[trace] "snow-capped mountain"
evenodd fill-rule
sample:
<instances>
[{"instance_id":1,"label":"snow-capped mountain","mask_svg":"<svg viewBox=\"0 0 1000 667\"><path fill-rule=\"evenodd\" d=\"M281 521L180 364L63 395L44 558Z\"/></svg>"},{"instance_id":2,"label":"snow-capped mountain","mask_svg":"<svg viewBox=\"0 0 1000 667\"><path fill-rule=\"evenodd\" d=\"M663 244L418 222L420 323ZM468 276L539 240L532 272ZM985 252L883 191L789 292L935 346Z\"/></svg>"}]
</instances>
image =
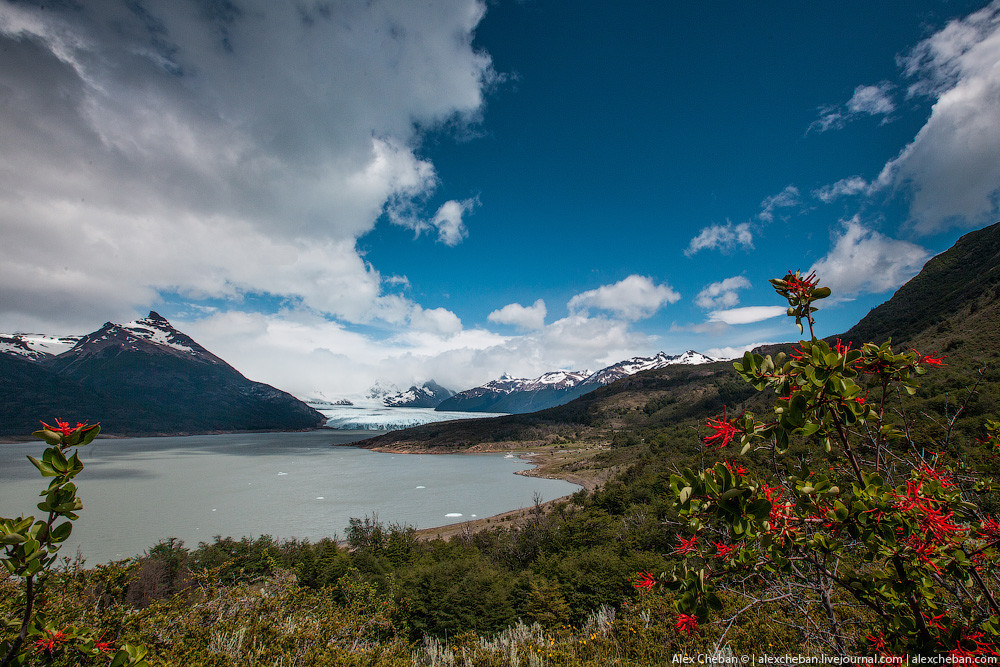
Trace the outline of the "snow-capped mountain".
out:
<instances>
[{"instance_id":1,"label":"snow-capped mountain","mask_svg":"<svg viewBox=\"0 0 1000 667\"><path fill-rule=\"evenodd\" d=\"M13 334L0 334L0 353L6 353L18 355L33 360L37 360L47 357L57 355L69 350L80 340L79 336L56 337L43 334L23 333L15 333Z\"/></svg>"},{"instance_id":2,"label":"snow-capped mountain","mask_svg":"<svg viewBox=\"0 0 1000 667\"><path fill-rule=\"evenodd\" d=\"M414 385L404 392L400 392L383 398L383 405L390 407L435 408L443 401L453 396L454 392L430 380L419 386Z\"/></svg>"},{"instance_id":3,"label":"snow-capped mountain","mask_svg":"<svg viewBox=\"0 0 1000 667\"><path fill-rule=\"evenodd\" d=\"M593 373L589 371L553 371L533 379L514 378L507 374L482 386L461 392L442 402L436 409L453 411L525 413L561 405L597 388L638 372L656 369L675 364L697 364L710 363L718 360L694 351L688 351L679 355L668 355L662 352L652 357L636 357L616 363Z\"/></svg>"},{"instance_id":4,"label":"snow-capped mountain","mask_svg":"<svg viewBox=\"0 0 1000 667\"><path fill-rule=\"evenodd\" d=\"M381 402L387 397L394 396L401 393L401 389L393 383L385 380L379 379L370 387L364 398L372 401Z\"/></svg>"},{"instance_id":5,"label":"snow-capped mountain","mask_svg":"<svg viewBox=\"0 0 1000 667\"><path fill-rule=\"evenodd\" d=\"M266 429L271 430L297 429L321 426L324 416L286 393L262 383L251 381L153 311L145 318L124 324L106 323L95 332L78 338L19 334L2 336L4 345L0 350L0 375L9 381L0 384L0 431L17 433L34 429L40 416L101 422L105 432L121 434L163 434Z\"/></svg>"},{"instance_id":6,"label":"snow-capped mountain","mask_svg":"<svg viewBox=\"0 0 1000 667\"><path fill-rule=\"evenodd\" d=\"M56 365L63 368L92 355L102 355L106 349L111 348L120 351L152 352L229 367L224 361L207 350L187 335L174 328L167 320L152 310L147 317L123 324L107 322L98 330L80 338L76 344L68 350L58 355L59 360Z\"/></svg>"},{"instance_id":7,"label":"snow-capped mountain","mask_svg":"<svg viewBox=\"0 0 1000 667\"><path fill-rule=\"evenodd\" d=\"M614 364L592 374L584 381L586 384L605 385L632 374L643 371L661 368L671 365L680 364L698 364L711 363L719 360L694 351L690 350L680 355L668 355L662 352L652 357L634 357Z\"/></svg>"}]
</instances>

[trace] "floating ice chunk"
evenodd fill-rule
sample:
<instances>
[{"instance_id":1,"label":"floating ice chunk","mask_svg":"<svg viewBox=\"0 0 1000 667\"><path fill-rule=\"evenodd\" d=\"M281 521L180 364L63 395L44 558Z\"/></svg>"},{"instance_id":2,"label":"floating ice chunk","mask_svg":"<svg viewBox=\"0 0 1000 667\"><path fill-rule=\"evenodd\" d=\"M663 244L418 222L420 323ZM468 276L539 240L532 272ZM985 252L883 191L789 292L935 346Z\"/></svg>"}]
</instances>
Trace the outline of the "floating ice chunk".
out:
<instances>
[{"instance_id":1,"label":"floating ice chunk","mask_svg":"<svg viewBox=\"0 0 1000 667\"><path fill-rule=\"evenodd\" d=\"M286 475L289 473L285 472L280 472L280 470L277 474L280 476Z\"/></svg>"},{"instance_id":2,"label":"floating ice chunk","mask_svg":"<svg viewBox=\"0 0 1000 667\"><path fill-rule=\"evenodd\" d=\"M461 513L449 513L445 515L445 516L449 518L460 517L464 515Z\"/></svg>"},{"instance_id":3,"label":"floating ice chunk","mask_svg":"<svg viewBox=\"0 0 1000 667\"><path fill-rule=\"evenodd\" d=\"M418 489L425 489L426 487L422 485L419 485L414 488Z\"/></svg>"},{"instance_id":4,"label":"floating ice chunk","mask_svg":"<svg viewBox=\"0 0 1000 667\"><path fill-rule=\"evenodd\" d=\"M316 500L323 500L326 498L321 496L320 497L316 497Z\"/></svg>"},{"instance_id":5,"label":"floating ice chunk","mask_svg":"<svg viewBox=\"0 0 1000 667\"><path fill-rule=\"evenodd\" d=\"M210 511L215 512L218 510L216 508L211 508L213 509Z\"/></svg>"}]
</instances>

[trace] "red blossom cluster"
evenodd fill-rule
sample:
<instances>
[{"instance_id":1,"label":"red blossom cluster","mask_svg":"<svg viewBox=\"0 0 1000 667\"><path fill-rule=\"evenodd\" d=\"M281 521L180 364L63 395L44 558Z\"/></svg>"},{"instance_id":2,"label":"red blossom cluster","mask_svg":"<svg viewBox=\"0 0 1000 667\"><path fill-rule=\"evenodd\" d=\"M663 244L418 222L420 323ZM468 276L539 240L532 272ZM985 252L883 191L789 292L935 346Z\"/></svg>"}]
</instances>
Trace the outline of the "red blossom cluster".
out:
<instances>
[{"instance_id":1,"label":"red blossom cluster","mask_svg":"<svg viewBox=\"0 0 1000 667\"><path fill-rule=\"evenodd\" d=\"M713 543L716 548L716 556L728 562L732 557L733 552L737 549L737 545L729 545L719 542L715 542Z\"/></svg>"},{"instance_id":2,"label":"red blossom cluster","mask_svg":"<svg viewBox=\"0 0 1000 667\"><path fill-rule=\"evenodd\" d=\"M716 448L720 449L729 444L740 431L735 424L736 418L729 420L727 412L727 406L724 406L724 411L721 419L708 419L706 425L715 432L714 433L701 439L706 447L714 445L718 442Z\"/></svg>"},{"instance_id":3,"label":"red blossom cluster","mask_svg":"<svg viewBox=\"0 0 1000 667\"><path fill-rule=\"evenodd\" d=\"M678 554L686 554L697 550L698 535L696 535L687 540L679 536L680 545L674 549L673 553Z\"/></svg>"},{"instance_id":4,"label":"red blossom cluster","mask_svg":"<svg viewBox=\"0 0 1000 667\"><path fill-rule=\"evenodd\" d=\"M818 284L819 280L814 271L804 277L797 277L794 272L789 271L785 283L789 291L796 294L801 297L808 296L811 290Z\"/></svg>"},{"instance_id":5,"label":"red blossom cluster","mask_svg":"<svg viewBox=\"0 0 1000 667\"><path fill-rule=\"evenodd\" d=\"M793 505L790 503L784 503L780 502L784 494L784 490L780 487L768 487L766 478L762 485L762 489L767 500L771 505L771 509L769 515L769 521L772 532L775 532L780 540L792 535L797 529L793 526L789 524L788 520L792 512Z\"/></svg>"},{"instance_id":6,"label":"red blossom cluster","mask_svg":"<svg viewBox=\"0 0 1000 667\"><path fill-rule=\"evenodd\" d=\"M982 523L979 533L982 537L992 541L996 540L1000 540L1000 522L992 518L987 518Z\"/></svg>"},{"instance_id":7,"label":"red blossom cluster","mask_svg":"<svg viewBox=\"0 0 1000 667\"><path fill-rule=\"evenodd\" d=\"M56 426L49 425L44 422L40 422L45 429L64 436L68 436L79 430L86 428L89 424L85 422L77 422L76 427L70 427L68 422L62 421L55 417Z\"/></svg>"},{"instance_id":8,"label":"red blossom cluster","mask_svg":"<svg viewBox=\"0 0 1000 667\"><path fill-rule=\"evenodd\" d=\"M633 586L644 593L650 592L659 582L655 576L648 572L641 572L633 583Z\"/></svg>"},{"instance_id":9,"label":"red blossom cluster","mask_svg":"<svg viewBox=\"0 0 1000 667\"><path fill-rule=\"evenodd\" d=\"M61 631L46 631L46 636L35 641L35 647L37 652L45 652L51 655L55 651L58 646L67 640L67 636L65 632Z\"/></svg>"},{"instance_id":10,"label":"red blossom cluster","mask_svg":"<svg viewBox=\"0 0 1000 667\"><path fill-rule=\"evenodd\" d=\"M934 351L929 355L922 355L915 350L912 351L916 354L918 363L934 366L944 366L943 360L946 356L937 357L938 352Z\"/></svg>"},{"instance_id":11,"label":"red blossom cluster","mask_svg":"<svg viewBox=\"0 0 1000 667\"><path fill-rule=\"evenodd\" d=\"M674 626L678 632L683 632L690 636L698 632L698 622L696 617L688 614L679 614L678 619Z\"/></svg>"},{"instance_id":12,"label":"red blossom cluster","mask_svg":"<svg viewBox=\"0 0 1000 667\"><path fill-rule=\"evenodd\" d=\"M739 475L745 475L750 471L746 468L741 466L734 466L728 459L723 461L724 465L731 473Z\"/></svg>"}]
</instances>

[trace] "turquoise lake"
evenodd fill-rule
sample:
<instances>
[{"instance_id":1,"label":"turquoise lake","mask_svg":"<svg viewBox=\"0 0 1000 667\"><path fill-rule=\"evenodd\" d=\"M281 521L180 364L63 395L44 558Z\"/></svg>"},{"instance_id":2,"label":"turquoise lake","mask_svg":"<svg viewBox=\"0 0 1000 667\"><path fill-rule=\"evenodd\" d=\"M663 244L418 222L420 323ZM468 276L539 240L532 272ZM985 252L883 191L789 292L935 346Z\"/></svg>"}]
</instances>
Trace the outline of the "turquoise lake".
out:
<instances>
[{"instance_id":1,"label":"turquoise lake","mask_svg":"<svg viewBox=\"0 0 1000 667\"><path fill-rule=\"evenodd\" d=\"M527 477L513 473L533 467L525 461L500 454L464 455L388 454L343 445L370 436L370 432L322 430L298 433L266 433L98 440L79 451L86 468L76 479L84 508L60 554L73 556L79 548L89 565L140 554L161 539L176 536L192 547L215 536L254 537L266 534L279 538L317 539L343 535L350 518L377 515L380 521L428 528L483 517L533 505L536 492L545 501L572 493L580 487L565 481ZM22 513L39 516L37 495L48 484L26 458L29 453L39 458L45 445L38 443L0 444L0 516L12 517Z\"/></svg>"}]
</instances>

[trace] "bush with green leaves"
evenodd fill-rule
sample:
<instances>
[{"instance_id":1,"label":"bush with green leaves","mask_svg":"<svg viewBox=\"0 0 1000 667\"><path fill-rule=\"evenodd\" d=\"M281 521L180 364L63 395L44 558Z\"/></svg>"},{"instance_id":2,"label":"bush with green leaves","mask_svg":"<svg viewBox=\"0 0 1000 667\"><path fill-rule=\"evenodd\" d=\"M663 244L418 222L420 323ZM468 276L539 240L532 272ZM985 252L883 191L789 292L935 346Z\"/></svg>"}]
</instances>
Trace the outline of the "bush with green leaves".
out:
<instances>
[{"instance_id":1,"label":"bush with green leaves","mask_svg":"<svg viewBox=\"0 0 1000 667\"><path fill-rule=\"evenodd\" d=\"M76 450L67 457L66 450L89 445L101 430L98 424L77 423L75 427L57 419L55 427L42 422L43 428L33 434L48 445L40 460L31 456L27 457L44 478L52 478L46 489L39 494L45 498L37 506L46 516L37 520L32 516L0 519L0 560L8 576L21 580L18 618L4 618L0 643L0 667L50 662L72 654L77 661L103 662L113 667L146 667L144 647L127 644L118 649L98 630L86 627L58 626L36 611L35 606L62 544L71 535L72 525L83 505L73 480L84 468Z\"/></svg>"},{"instance_id":2,"label":"bush with green leaves","mask_svg":"<svg viewBox=\"0 0 1000 667\"><path fill-rule=\"evenodd\" d=\"M864 653L886 656L947 655L960 659L996 654L1000 645L1000 607L997 603L997 568L1000 522L982 510L981 497L995 492L996 448L1000 424L987 419L978 448L992 451L992 470L976 471L942 465L939 461L956 446L953 426L962 409L956 409L933 442L915 437L914 416L906 413L904 397L918 391L918 376L943 363L940 357L868 342L859 345L817 339L813 332L815 302L831 294L814 276L793 272L770 282L789 303L788 315L808 324L811 337L789 353L764 356L748 352L733 366L757 391L771 389L778 395L769 414L724 414L708 421L707 449L738 447L741 456L755 456L771 472L758 477L738 461L725 459L698 472L688 469L670 478L676 510L689 531L673 552L685 558L672 574L641 574L635 586L647 590L660 586L675 591L675 630L693 636L722 606L720 592L747 600L747 607L778 600L797 612L799 627L822 651L845 655ZM726 630L735 617L716 620Z\"/></svg>"}]
</instances>

